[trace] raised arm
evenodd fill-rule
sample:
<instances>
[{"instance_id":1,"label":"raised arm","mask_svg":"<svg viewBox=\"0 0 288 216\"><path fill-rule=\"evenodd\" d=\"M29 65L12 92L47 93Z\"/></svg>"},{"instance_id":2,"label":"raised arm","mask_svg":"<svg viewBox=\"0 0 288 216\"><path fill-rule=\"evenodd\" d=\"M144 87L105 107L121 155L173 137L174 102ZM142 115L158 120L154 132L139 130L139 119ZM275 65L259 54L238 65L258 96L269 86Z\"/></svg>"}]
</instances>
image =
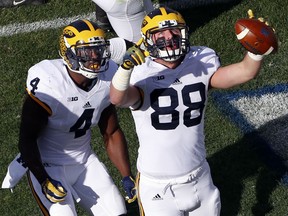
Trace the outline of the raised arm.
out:
<instances>
[{"instance_id":1,"label":"raised arm","mask_svg":"<svg viewBox=\"0 0 288 216\"><path fill-rule=\"evenodd\" d=\"M249 18L245 19L238 19L235 24L235 33L237 38L244 48L248 51L244 59L240 62L223 67L220 67L211 78L211 87L220 88L227 88L235 86L246 82L256 77L259 72L261 65L263 57L272 53L276 53L278 49L278 43L276 35L274 29L267 24L269 23L262 18L255 19L252 10L248 10L248 14Z\"/></svg>"},{"instance_id":2,"label":"raised arm","mask_svg":"<svg viewBox=\"0 0 288 216\"><path fill-rule=\"evenodd\" d=\"M117 106L123 107L127 107L138 108L141 103L141 94L138 88L134 86L130 85L130 79L134 66L142 64L145 60L145 56L142 50L136 46L132 46L134 47L129 48L124 56L123 60L123 64L119 67L114 76L112 80L110 91L110 98L111 102Z\"/></svg>"},{"instance_id":3,"label":"raised arm","mask_svg":"<svg viewBox=\"0 0 288 216\"><path fill-rule=\"evenodd\" d=\"M215 88L219 88L223 89L232 87L246 82L256 77L258 74L261 66L262 60L257 61L253 59L247 54L241 62L236 63L222 67L219 68L212 77L210 83L211 87Z\"/></svg>"}]
</instances>

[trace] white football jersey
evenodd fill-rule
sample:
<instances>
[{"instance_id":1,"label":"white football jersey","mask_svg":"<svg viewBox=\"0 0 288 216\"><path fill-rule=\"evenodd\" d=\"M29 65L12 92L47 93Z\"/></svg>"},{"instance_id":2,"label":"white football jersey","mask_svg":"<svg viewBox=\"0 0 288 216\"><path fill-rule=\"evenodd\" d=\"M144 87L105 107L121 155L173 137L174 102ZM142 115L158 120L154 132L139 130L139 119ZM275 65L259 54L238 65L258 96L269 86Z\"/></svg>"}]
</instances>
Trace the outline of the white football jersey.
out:
<instances>
[{"instance_id":1,"label":"white football jersey","mask_svg":"<svg viewBox=\"0 0 288 216\"><path fill-rule=\"evenodd\" d=\"M113 75L117 68L117 66L114 62L110 61L108 71L99 74L97 82L93 88L88 92L78 88L69 75L62 59L44 60L30 68L28 72L27 83L27 90L43 103L49 106L51 110L51 114L49 118L47 127L46 127L38 140L38 145L43 163L48 163L66 165L85 162L91 152L90 141L91 133L90 128L97 125L102 112L106 107L110 105L109 93L110 83Z\"/></svg>"},{"instance_id":2,"label":"white football jersey","mask_svg":"<svg viewBox=\"0 0 288 216\"><path fill-rule=\"evenodd\" d=\"M131 83L141 88L144 93L144 99L143 106L138 110L132 112L135 123L140 145L137 163L138 170L142 173L153 177L162 178L180 176L185 174L198 167L205 158L206 154L204 140L204 125L203 121L209 83L211 77L220 65L218 57L212 49L198 46L200 47L192 47L181 64L175 69L170 69L154 61L148 57L143 65L135 67L131 77Z\"/></svg>"}]
</instances>

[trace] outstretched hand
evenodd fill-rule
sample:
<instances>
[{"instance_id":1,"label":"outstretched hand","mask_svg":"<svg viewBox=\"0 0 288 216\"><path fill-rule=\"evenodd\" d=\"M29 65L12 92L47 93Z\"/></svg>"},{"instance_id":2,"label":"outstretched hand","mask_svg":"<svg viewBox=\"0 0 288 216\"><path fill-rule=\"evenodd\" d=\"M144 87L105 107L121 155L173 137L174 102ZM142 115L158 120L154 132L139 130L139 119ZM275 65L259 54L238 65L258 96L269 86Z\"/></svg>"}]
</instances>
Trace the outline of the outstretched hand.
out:
<instances>
[{"instance_id":1,"label":"outstretched hand","mask_svg":"<svg viewBox=\"0 0 288 216\"><path fill-rule=\"evenodd\" d=\"M268 55L272 53L276 53L278 49L278 41L276 36L275 31L263 17L255 18L253 11L251 9L247 10L248 18L244 19L238 19L235 24L235 31L237 38L241 44L248 52L248 54L253 60L258 61L262 60L264 56Z\"/></svg>"},{"instance_id":2,"label":"outstretched hand","mask_svg":"<svg viewBox=\"0 0 288 216\"><path fill-rule=\"evenodd\" d=\"M275 29L269 25L269 22L262 17L258 17L257 19L261 22L265 23L265 25L269 26L275 33ZM249 20L250 19L255 19L255 17L253 12L250 8L247 12Z\"/></svg>"}]
</instances>

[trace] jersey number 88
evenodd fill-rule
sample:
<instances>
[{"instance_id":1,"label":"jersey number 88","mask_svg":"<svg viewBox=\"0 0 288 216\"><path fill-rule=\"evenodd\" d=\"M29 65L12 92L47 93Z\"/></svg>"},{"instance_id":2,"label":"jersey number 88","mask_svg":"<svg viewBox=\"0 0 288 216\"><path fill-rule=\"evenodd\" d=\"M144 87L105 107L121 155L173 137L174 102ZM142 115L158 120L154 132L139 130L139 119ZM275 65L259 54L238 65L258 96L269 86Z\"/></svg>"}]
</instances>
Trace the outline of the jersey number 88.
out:
<instances>
[{"instance_id":1,"label":"jersey number 88","mask_svg":"<svg viewBox=\"0 0 288 216\"><path fill-rule=\"evenodd\" d=\"M151 121L154 128L158 130L169 130L174 129L178 126L180 122L179 117L180 119L180 112L176 109L179 105L178 93L176 89L169 87L171 88L167 88L157 89L153 90L150 96L151 106L155 111L151 115ZM183 122L186 127L189 127L197 125L201 122L202 117L206 99L205 92L205 85L202 83L197 83L193 84L184 86L181 91L181 95L183 99L183 106L187 107L184 111L183 118ZM159 98L165 96L169 96L171 102L170 106L160 106L159 102ZM200 101L194 102L191 101L190 93L194 93L195 92L199 92L200 97ZM160 122L160 115L171 115L171 122ZM198 111L199 114L196 116L192 115L192 111Z\"/></svg>"}]
</instances>

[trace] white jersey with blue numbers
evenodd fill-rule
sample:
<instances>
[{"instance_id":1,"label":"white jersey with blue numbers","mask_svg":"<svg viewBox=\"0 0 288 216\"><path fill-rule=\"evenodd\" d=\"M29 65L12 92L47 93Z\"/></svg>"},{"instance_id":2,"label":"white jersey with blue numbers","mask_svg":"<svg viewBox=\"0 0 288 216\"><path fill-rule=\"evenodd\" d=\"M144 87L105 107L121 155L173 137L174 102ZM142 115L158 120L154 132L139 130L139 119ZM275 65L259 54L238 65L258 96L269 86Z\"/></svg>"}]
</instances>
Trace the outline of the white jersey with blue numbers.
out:
<instances>
[{"instance_id":1,"label":"white jersey with blue numbers","mask_svg":"<svg viewBox=\"0 0 288 216\"><path fill-rule=\"evenodd\" d=\"M200 166L205 159L206 155L204 140L204 114L210 78L220 65L219 59L214 51L206 47L191 47L190 51L186 56L182 63L175 69L170 69L154 61L150 58L146 58L146 62L142 65L135 67L131 77L131 83L143 90L144 94L144 101L142 107L138 110L132 112L140 145L139 150L139 155L137 161L137 167L140 172L148 176L159 178L167 178L184 175Z\"/></svg>"},{"instance_id":2,"label":"white jersey with blue numbers","mask_svg":"<svg viewBox=\"0 0 288 216\"><path fill-rule=\"evenodd\" d=\"M51 114L48 119L48 124L37 141L43 163L48 163L65 165L85 162L87 158L91 153L90 141L91 133L90 128L97 125L102 112L106 107L110 105L109 92L111 78L118 67L114 62L110 61L109 67L108 71L99 74L96 85L88 92L78 88L69 75L62 59L44 60L30 68L28 72L27 83L27 91L39 100L43 107L50 107Z\"/></svg>"}]
</instances>

